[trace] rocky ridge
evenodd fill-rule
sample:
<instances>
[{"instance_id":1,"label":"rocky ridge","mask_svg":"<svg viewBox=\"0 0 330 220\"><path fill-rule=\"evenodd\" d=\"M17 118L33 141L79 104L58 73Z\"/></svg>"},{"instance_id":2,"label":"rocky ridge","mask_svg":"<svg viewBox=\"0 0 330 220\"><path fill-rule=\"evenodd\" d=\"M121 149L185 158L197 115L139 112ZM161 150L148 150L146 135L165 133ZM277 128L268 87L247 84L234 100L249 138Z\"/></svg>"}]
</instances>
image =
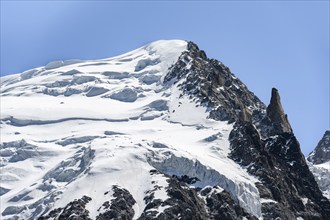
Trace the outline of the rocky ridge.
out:
<instances>
[{"instance_id":1,"label":"rocky ridge","mask_svg":"<svg viewBox=\"0 0 330 220\"><path fill-rule=\"evenodd\" d=\"M235 121L234 128L230 134L231 151L230 156L236 162L247 168L247 171L262 181L257 185L261 198L268 202L262 203L262 211L264 219L274 219L278 217L285 219L301 218L306 219L328 219L330 212L330 203L321 193L314 178L307 165L299 144L293 133L280 101L278 90L274 88L272 90L270 103L266 109L263 103L255 96L232 74L228 68L216 60L208 59L203 51L199 50L197 46L190 42L189 51L182 54L181 59L171 70L166 79L175 79L179 81L186 74L186 81L181 83L182 90L190 95L199 97L200 101L210 108L210 117L219 120Z\"/></svg>"}]
</instances>

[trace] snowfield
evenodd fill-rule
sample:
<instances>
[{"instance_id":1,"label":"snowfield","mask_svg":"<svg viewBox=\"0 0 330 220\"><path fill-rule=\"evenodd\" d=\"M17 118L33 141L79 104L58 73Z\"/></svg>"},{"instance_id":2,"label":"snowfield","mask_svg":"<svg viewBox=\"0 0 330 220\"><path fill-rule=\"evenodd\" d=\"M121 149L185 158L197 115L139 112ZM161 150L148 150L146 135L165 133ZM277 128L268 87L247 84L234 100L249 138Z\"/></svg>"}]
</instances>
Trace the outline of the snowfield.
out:
<instances>
[{"instance_id":1,"label":"snowfield","mask_svg":"<svg viewBox=\"0 0 330 220\"><path fill-rule=\"evenodd\" d=\"M21 219L35 219L55 208L64 206L75 199L81 198L85 195L93 199L85 206L93 220L102 212L100 208L104 202L113 199L113 185L127 189L136 201L134 207L134 219L138 219L146 206L145 198L152 189L155 193L154 197L163 201L167 199L168 176L176 175L181 176L197 177L199 181L192 183L191 187L219 186L229 192L241 206L257 217L261 217L261 203L274 201L261 201L255 183L259 181L247 173L245 169L227 157L230 152L228 137L233 125L226 122L216 121L208 118L208 110L181 92L177 85L164 84L163 80L169 67L177 61L181 53L186 50L187 42L178 40L157 41L126 54L108 59L88 61L55 61L45 66L14 75L1 77L1 120L0 173L1 219L10 219L17 216ZM162 173L151 176L150 171L156 169ZM163 212L167 207L160 207L157 212Z\"/></svg>"},{"instance_id":2,"label":"snowfield","mask_svg":"<svg viewBox=\"0 0 330 220\"><path fill-rule=\"evenodd\" d=\"M314 176L316 181L318 184L324 196L330 200L330 161L327 162L319 164L313 164L310 162L308 162L309 169L310 169Z\"/></svg>"}]
</instances>

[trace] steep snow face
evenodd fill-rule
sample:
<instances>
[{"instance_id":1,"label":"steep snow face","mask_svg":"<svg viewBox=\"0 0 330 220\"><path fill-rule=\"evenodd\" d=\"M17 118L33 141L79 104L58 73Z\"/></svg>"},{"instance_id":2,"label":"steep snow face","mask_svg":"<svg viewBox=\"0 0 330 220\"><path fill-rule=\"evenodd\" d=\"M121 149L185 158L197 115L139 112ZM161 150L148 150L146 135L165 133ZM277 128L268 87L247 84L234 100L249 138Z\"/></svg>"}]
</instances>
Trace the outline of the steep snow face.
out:
<instances>
[{"instance_id":1,"label":"steep snow face","mask_svg":"<svg viewBox=\"0 0 330 220\"><path fill-rule=\"evenodd\" d=\"M127 190L134 199L134 219L139 218L147 206L146 196L153 194L153 200L165 201L168 197L167 193L169 175L186 176L198 178L190 187L219 186L229 192L235 201L255 216L261 217L261 205L258 191L255 185L258 180L248 174L245 170L227 157L230 151L228 138L233 125L208 118L208 110L195 100L183 94L177 85L163 85L162 81L169 67L175 63L182 52L186 50L187 45L185 41L174 40L170 41L157 41L126 54L108 59L89 61L55 61L45 66L14 75L1 78L1 142L0 151L1 173L1 219L9 219L18 216L24 219L35 219L57 208L63 207L74 200L87 196L92 199L86 205L90 218L94 219L104 211L106 202L114 200L114 185ZM150 174L156 168L161 174ZM157 212L163 212L167 207L160 207Z\"/></svg>"}]
</instances>

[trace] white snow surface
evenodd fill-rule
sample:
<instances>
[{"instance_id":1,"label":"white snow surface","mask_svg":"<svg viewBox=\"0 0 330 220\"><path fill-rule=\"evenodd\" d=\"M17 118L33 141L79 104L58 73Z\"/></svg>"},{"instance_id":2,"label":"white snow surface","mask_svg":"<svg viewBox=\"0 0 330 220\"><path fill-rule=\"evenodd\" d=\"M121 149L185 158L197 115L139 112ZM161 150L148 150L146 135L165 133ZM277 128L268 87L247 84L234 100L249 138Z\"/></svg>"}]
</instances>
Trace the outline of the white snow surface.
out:
<instances>
[{"instance_id":1,"label":"white snow surface","mask_svg":"<svg viewBox=\"0 0 330 220\"><path fill-rule=\"evenodd\" d=\"M314 177L320 188L324 196L330 200L330 161L320 164L312 164L312 163L307 161L307 163L311 172L313 173Z\"/></svg>"},{"instance_id":2,"label":"white snow surface","mask_svg":"<svg viewBox=\"0 0 330 220\"><path fill-rule=\"evenodd\" d=\"M187 175L201 179L190 187L204 187L218 185L229 192L240 205L256 216L261 217L261 203L255 183L259 181L250 175L241 167L227 157L230 151L228 137L233 125L209 119L207 110L181 92L176 85L164 86L162 81L169 67L175 63L182 52L186 50L187 42L179 40L164 40L154 42L131 52L115 57L101 60L83 61L55 61L46 66L26 71L20 74L1 77L1 125L0 172L1 219L9 219L16 214L24 219L35 219L42 214L58 207L64 207L70 202L85 195L93 199L85 206L90 212L90 217L94 219L103 209L97 210L104 202L112 199L112 186L116 185L129 191L136 201L134 208L136 219L140 216L146 205L143 198L155 185L159 186L155 192L155 199L167 200L168 196L166 192L168 175ZM152 169L156 169L165 174L150 175ZM160 207L157 211L162 212L166 207Z\"/></svg>"}]
</instances>

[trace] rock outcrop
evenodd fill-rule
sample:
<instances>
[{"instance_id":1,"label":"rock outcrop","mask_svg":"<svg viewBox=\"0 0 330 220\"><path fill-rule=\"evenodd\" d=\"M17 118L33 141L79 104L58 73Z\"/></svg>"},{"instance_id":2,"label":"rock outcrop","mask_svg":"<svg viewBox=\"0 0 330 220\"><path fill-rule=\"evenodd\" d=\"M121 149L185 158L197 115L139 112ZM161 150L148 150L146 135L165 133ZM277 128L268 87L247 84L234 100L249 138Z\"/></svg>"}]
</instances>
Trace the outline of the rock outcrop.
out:
<instances>
[{"instance_id":1,"label":"rock outcrop","mask_svg":"<svg viewBox=\"0 0 330 220\"><path fill-rule=\"evenodd\" d=\"M267 115L269 118L273 128L273 134L290 133L292 133L292 129L290 125L286 114L285 114L281 103L279 94L277 89L273 88L272 90L270 103L267 108Z\"/></svg>"},{"instance_id":2,"label":"rock outcrop","mask_svg":"<svg viewBox=\"0 0 330 220\"><path fill-rule=\"evenodd\" d=\"M114 198L110 201L104 202L101 207L97 210L100 214L96 216L95 220L120 219L133 219L134 211L132 207L136 202L130 193L125 189L120 188L117 186L113 186L112 189ZM87 203L91 202L92 200L89 196L84 196L80 199L77 199L69 203L63 208L58 208L53 210L48 214L38 218L38 220L55 219L64 220L68 219L69 220L92 220L89 216L89 212L86 208ZM110 192L105 192L106 195Z\"/></svg>"},{"instance_id":3,"label":"rock outcrop","mask_svg":"<svg viewBox=\"0 0 330 220\"><path fill-rule=\"evenodd\" d=\"M306 159L314 164L319 164L324 163L330 161L330 130L327 130L320 141L316 147L313 152L312 151Z\"/></svg>"},{"instance_id":4,"label":"rock outcrop","mask_svg":"<svg viewBox=\"0 0 330 220\"><path fill-rule=\"evenodd\" d=\"M329 199L330 199L330 130L327 130L317 145L315 149L311 152L307 158L309 167L311 171L314 175L319 187L323 193L323 195Z\"/></svg>"},{"instance_id":5,"label":"rock outcrop","mask_svg":"<svg viewBox=\"0 0 330 220\"><path fill-rule=\"evenodd\" d=\"M159 219L163 220L168 219L179 219L204 220L208 219L208 216L203 200L199 197L197 189L191 189L185 182L179 181L175 178L170 177L168 181L169 185L166 191L169 198L164 201L157 199L153 199L153 193L149 196L145 198L147 205L143 213L138 219L140 220L144 220ZM165 210L160 214L157 210L161 209Z\"/></svg>"},{"instance_id":6,"label":"rock outcrop","mask_svg":"<svg viewBox=\"0 0 330 220\"><path fill-rule=\"evenodd\" d=\"M265 201L262 205L262 211L264 219L274 219L278 218L285 219L294 219L301 217L304 219L327 219L330 215L330 203L322 194L318 187L312 174L309 170L303 155L300 150L299 144L295 137L292 133L283 133L264 140L261 139L255 127L250 123L245 123L241 124L236 124L234 129L231 134L230 138L232 149L230 156L235 161L243 166L247 167L248 172L260 179L260 183L257 184L261 199Z\"/></svg>"},{"instance_id":7,"label":"rock outcrop","mask_svg":"<svg viewBox=\"0 0 330 220\"><path fill-rule=\"evenodd\" d=\"M68 204L63 208L58 208L53 210L47 215L38 218L38 220L58 219L63 220L65 219L70 220L91 220L91 218L89 218L89 211L85 209L87 203L91 202L91 198L87 196L83 196L81 199L77 199L73 201Z\"/></svg>"},{"instance_id":8,"label":"rock outcrop","mask_svg":"<svg viewBox=\"0 0 330 220\"><path fill-rule=\"evenodd\" d=\"M174 83L179 82L180 87L183 92L190 95L190 97L199 99L201 103L210 109L210 118L218 120L234 122L238 120L245 121L251 120L251 116L255 110L265 109L264 104L251 92L248 89L224 64L217 60L207 58L205 52L199 49L197 45L192 42L188 42L188 50L182 53L177 63L169 69L169 72L164 79L164 83Z\"/></svg>"},{"instance_id":9,"label":"rock outcrop","mask_svg":"<svg viewBox=\"0 0 330 220\"><path fill-rule=\"evenodd\" d=\"M97 210L99 211L102 209L103 212L99 214L96 218L97 220L118 219L132 219L135 213L132 207L136 202L130 193L125 189L120 188L117 186L113 186L113 194L114 200L113 198L110 202L108 201L102 204L102 206Z\"/></svg>"}]
</instances>

